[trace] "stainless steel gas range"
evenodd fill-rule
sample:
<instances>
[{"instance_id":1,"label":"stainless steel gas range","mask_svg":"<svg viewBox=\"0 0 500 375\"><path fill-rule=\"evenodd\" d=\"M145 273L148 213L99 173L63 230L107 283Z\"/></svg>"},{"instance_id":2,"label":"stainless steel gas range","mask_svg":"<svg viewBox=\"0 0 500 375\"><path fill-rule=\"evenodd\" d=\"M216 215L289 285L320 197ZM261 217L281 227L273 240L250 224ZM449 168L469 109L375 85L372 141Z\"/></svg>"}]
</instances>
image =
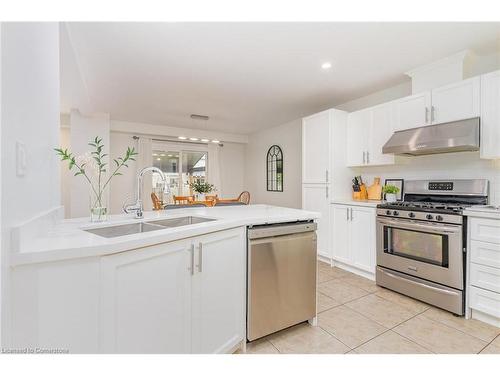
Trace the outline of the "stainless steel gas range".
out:
<instances>
[{"instance_id":1,"label":"stainless steel gas range","mask_svg":"<svg viewBox=\"0 0 500 375\"><path fill-rule=\"evenodd\" d=\"M405 190L404 201L400 202L381 204L377 206L377 259L376 280L377 284L460 315L464 315L466 238L466 217L462 215L463 208L477 204L488 204L488 180L477 180L421 180L405 181Z\"/></svg>"}]
</instances>

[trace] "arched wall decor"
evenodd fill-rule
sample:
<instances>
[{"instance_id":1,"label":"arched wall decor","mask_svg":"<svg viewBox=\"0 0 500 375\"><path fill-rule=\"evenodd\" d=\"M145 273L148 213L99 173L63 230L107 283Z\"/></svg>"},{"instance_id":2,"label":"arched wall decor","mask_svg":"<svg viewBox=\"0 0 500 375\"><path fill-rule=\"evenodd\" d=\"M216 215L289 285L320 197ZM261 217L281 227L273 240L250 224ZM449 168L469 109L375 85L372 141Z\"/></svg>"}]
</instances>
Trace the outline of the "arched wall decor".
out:
<instances>
[{"instance_id":1,"label":"arched wall decor","mask_svg":"<svg viewBox=\"0 0 500 375\"><path fill-rule=\"evenodd\" d=\"M266 159L267 165L267 191L283 192L283 153L281 148L277 145L273 145L268 150Z\"/></svg>"}]
</instances>

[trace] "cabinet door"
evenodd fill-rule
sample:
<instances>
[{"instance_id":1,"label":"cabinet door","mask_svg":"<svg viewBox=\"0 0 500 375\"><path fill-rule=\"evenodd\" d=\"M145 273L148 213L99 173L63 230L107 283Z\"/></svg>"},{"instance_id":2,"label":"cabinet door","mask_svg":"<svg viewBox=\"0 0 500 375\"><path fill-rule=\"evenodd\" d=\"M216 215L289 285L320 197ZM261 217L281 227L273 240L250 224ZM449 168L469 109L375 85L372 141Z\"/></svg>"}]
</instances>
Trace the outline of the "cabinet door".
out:
<instances>
[{"instance_id":1,"label":"cabinet door","mask_svg":"<svg viewBox=\"0 0 500 375\"><path fill-rule=\"evenodd\" d=\"M101 266L101 351L107 353L191 353L191 309L190 305L191 295L191 275L188 269L190 262L190 242L185 241L174 242L102 257Z\"/></svg>"},{"instance_id":2,"label":"cabinet door","mask_svg":"<svg viewBox=\"0 0 500 375\"><path fill-rule=\"evenodd\" d=\"M394 102L395 117L396 119L394 126L396 130L402 130L424 126L430 124L431 95L429 91L403 98Z\"/></svg>"},{"instance_id":3,"label":"cabinet door","mask_svg":"<svg viewBox=\"0 0 500 375\"><path fill-rule=\"evenodd\" d=\"M347 134L347 162L348 166L361 166L366 164L366 153L368 149L368 134L372 124L372 110L362 110L350 113L348 117Z\"/></svg>"},{"instance_id":4,"label":"cabinet door","mask_svg":"<svg viewBox=\"0 0 500 375\"><path fill-rule=\"evenodd\" d=\"M349 249L349 225L350 215L349 206L335 204L331 206L332 228L332 237L331 241L333 250L333 259L348 264L352 263Z\"/></svg>"},{"instance_id":5,"label":"cabinet door","mask_svg":"<svg viewBox=\"0 0 500 375\"><path fill-rule=\"evenodd\" d=\"M350 238L350 248L353 266L371 273L375 273L375 257L376 249L375 228L376 216L375 209L353 206L351 213L350 230L349 234Z\"/></svg>"},{"instance_id":6,"label":"cabinet door","mask_svg":"<svg viewBox=\"0 0 500 375\"><path fill-rule=\"evenodd\" d=\"M372 108L372 113L373 119L368 138L369 140L369 147L367 157L367 163L371 165L383 165L394 164L394 154L382 154L382 148L392 135L394 131L393 120L393 103L387 103Z\"/></svg>"},{"instance_id":7,"label":"cabinet door","mask_svg":"<svg viewBox=\"0 0 500 375\"><path fill-rule=\"evenodd\" d=\"M193 279L193 287L192 310L193 314L192 341L193 353L226 353L245 338L246 296L246 228L241 228L218 232L193 239L195 251L195 273Z\"/></svg>"},{"instance_id":8,"label":"cabinet door","mask_svg":"<svg viewBox=\"0 0 500 375\"><path fill-rule=\"evenodd\" d=\"M469 118L478 117L480 113L480 76L472 78L448 85L432 90L432 96L431 119L432 123L442 123Z\"/></svg>"},{"instance_id":9,"label":"cabinet door","mask_svg":"<svg viewBox=\"0 0 500 375\"><path fill-rule=\"evenodd\" d=\"M317 240L318 254L319 254L329 259L332 257L330 243L330 205L329 190L330 186L326 184L315 184L308 185L306 184L302 186L302 208L306 210L320 212L322 216L317 221L318 228L317 229Z\"/></svg>"},{"instance_id":10,"label":"cabinet door","mask_svg":"<svg viewBox=\"0 0 500 375\"><path fill-rule=\"evenodd\" d=\"M500 71L497 71L481 76L481 114L481 139L480 154L481 158L492 159L500 158Z\"/></svg>"},{"instance_id":11,"label":"cabinet door","mask_svg":"<svg viewBox=\"0 0 500 375\"><path fill-rule=\"evenodd\" d=\"M330 111L325 111L303 119L302 130L302 156L303 160L302 171L302 183L328 183L330 178Z\"/></svg>"}]
</instances>

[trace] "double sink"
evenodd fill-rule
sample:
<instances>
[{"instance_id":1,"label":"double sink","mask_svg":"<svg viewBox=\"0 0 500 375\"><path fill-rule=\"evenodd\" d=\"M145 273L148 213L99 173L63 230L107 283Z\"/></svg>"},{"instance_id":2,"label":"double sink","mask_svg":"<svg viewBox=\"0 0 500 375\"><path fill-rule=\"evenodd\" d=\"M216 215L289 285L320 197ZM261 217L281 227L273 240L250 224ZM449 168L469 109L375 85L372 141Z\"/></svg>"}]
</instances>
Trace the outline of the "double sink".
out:
<instances>
[{"instance_id":1,"label":"double sink","mask_svg":"<svg viewBox=\"0 0 500 375\"><path fill-rule=\"evenodd\" d=\"M176 218L156 220L151 221L134 223L112 226L103 227L92 229L85 229L84 231L95 234L102 237L111 238L134 234L149 232L168 228L172 228L195 224L212 221L216 220L213 219L191 216L185 216Z\"/></svg>"}]
</instances>

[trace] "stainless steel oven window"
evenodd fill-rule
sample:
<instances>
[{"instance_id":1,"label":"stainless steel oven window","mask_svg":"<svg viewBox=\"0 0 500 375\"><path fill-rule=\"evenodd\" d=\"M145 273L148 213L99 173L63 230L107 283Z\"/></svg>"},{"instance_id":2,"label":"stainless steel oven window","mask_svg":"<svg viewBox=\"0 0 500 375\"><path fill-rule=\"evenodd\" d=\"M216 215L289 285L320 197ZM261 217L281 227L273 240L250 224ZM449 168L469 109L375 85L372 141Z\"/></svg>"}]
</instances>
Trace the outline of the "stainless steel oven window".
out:
<instances>
[{"instance_id":1,"label":"stainless steel oven window","mask_svg":"<svg viewBox=\"0 0 500 375\"><path fill-rule=\"evenodd\" d=\"M393 255L416 260L446 268L449 266L449 237L446 235L399 228L385 225L384 228L384 252Z\"/></svg>"}]
</instances>

